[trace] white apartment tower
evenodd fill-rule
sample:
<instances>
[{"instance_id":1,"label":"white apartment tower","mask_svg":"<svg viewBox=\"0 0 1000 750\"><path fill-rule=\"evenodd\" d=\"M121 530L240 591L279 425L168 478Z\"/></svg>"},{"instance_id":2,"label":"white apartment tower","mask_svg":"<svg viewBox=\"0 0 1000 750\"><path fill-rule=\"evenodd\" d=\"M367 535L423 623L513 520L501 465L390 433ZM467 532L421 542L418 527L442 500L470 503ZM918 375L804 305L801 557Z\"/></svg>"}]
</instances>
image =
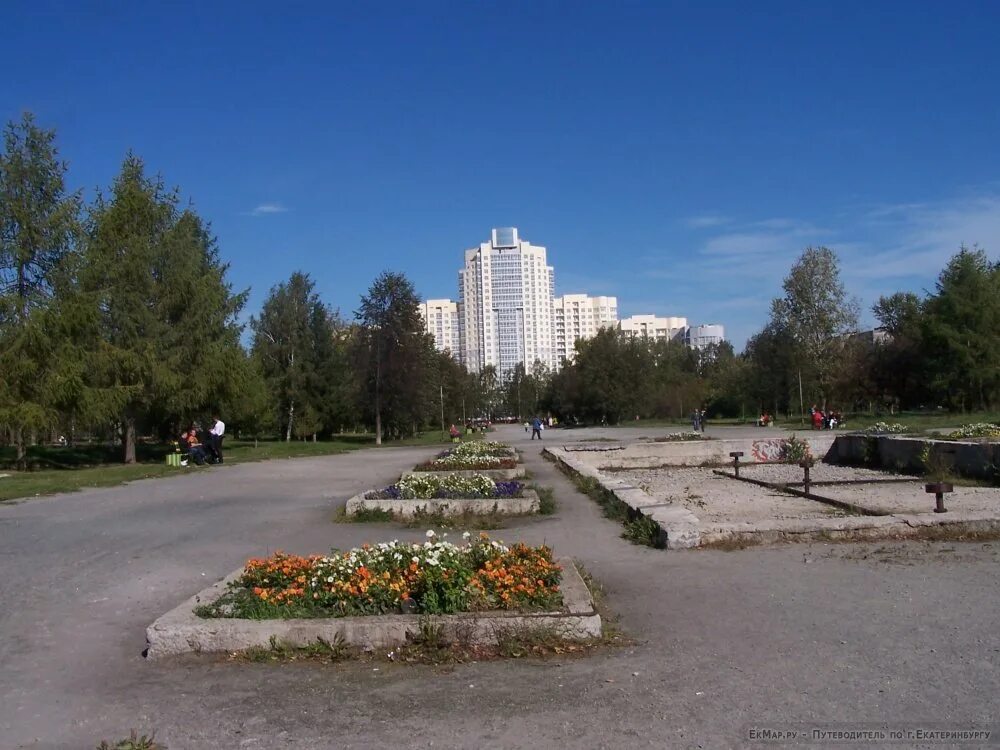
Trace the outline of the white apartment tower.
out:
<instances>
[{"instance_id":1,"label":"white apartment tower","mask_svg":"<svg viewBox=\"0 0 1000 750\"><path fill-rule=\"evenodd\" d=\"M553 336L555 351L555 367L560 369L566 361L572 361L575 354L575 344L577 340L593 338L603 327L615 327L618 321L617 298L604 296L592 297L585 294L568 294L553 299Z\"/></svg>"},{"instance_id":2,"label":"white apartment tower","mask_svg":"<svg viewBox=\"0 0 1000 750\"><path fill-rule=\"evenodd\" d=\"M537 360L552 368L556 366L552 303L554 288L554 270L547 264L546 249L519 239L517 228L493 228L491 240L466 251L464 267L459 271L459 300L462 361L470 372L478 372L488 365L495 366L502 380L520 362L529 370Z\"/></svg>"},{"instance_id":3,"label":"white apartment tower","mask_svg":"<svg viewBox=\"0 0 1000 750\"><path fill-rule=\"evenodd\" d=\"M688 326L687 318L681 317L659 317L652 315L634 315L619 321L619 328L625 334L632 337L639 337L657 340L683 340Z\"/></svg>"},{"instance_id":4,"label":"white apartment tower","mask_svg":"<svg viewBox=\"0 0 1000 750\"><path fill-rule=\"evenodd\" d=\"M434 337L435 346L438 351L450 351L456 358L460 357L460 331L458 305L455 301L444 299L432 299L420 304L419 310L425 324L425 331Z\"/></svg>"}]
</instances>

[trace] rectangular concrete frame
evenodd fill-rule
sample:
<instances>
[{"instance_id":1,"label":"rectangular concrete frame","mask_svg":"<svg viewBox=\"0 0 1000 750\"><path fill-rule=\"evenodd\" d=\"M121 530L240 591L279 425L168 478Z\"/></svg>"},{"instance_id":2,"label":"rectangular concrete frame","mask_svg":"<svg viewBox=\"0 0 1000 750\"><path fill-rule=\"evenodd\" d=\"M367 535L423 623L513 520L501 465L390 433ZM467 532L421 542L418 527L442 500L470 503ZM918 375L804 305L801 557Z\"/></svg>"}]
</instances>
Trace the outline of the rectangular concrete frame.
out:
<instances>
[{"instance_id":1,"label":"rectangular concrete frame","mask_svg":"<svg viewBox=\"0 0 1000 750\"><path fill-rule=\"evenodd\" d=\"M468 498L420 499L366 498L364 492L349 499L346 505L347 516L355 515L361 510L380 510L387 511L398 517L407 518L414 517L420 508L427 514L460 515L464 513L479 514L489 514L495 511L501 514L517 515L535 513L540 510L540 501L537 493L533 490L525 489L521 498Z\"/></svg>"},{"instance_id":2,"label":"rectangular concrete frame","mask_svg":"<svg viewBox=\"0 0 1000 750\"><path fill-rule=\"evenodd\" d=\"M238 652L254 646L268 647L273 637L277 643L300 647L315 644L321 639L331 643L341 638L350 646L365 648L380 648L404 645L419 635L422 621L441 627L445 638L470 645L496 645L499 634L535 628L554 628L567 640L584 640L601 637L601 619L595 608L589 591L570 558L557 560L564 570L560 585L564 604L562 611L527 613L495 611L449 615L393 615L274 620L256 620L229 618L199 618L193 612L196 606L217 600L226 590L228 583L239 578L243 572L241 568L160 617L147 628L147 658L154 659L186 653Z\"/></svg>"},{"instance_id":3,"label":"rectangular concrete frame","mask_svg":"<svg viewBox=\"0 0 1000 750\"><path fill-rule=\"evenodd\" d=\"M429 476L444 477L454 475L469 477L479 474L484 475L496 481L509 481L525 477L525 470L521 465L512 469L465 470L418 471L415 470L404 472L403 477L414 476Z\"/></svg>"},{"instance_id":4,"label":"rectangular concrete frame","mask_svg":"<svg viewBox=\"0 0 1000 750\"><path fill-rule=\"evenodd\" d=\"M837 436L832 456L835 462L864 465L872 463L884 469L919 474L924 470L922 454L926 450L932 455L933 459L948 466L955 472L964 476L989 480L993 478L996 467L1000 465L1000 442L968 441L950 441L894 435L867 436L861 433Z\"/></svg>"},{"instance_id":5,"label":"rectangular concrete frame","mask_svg":"<svg viewBox=\"0 0 1000 750\"><path fill-rule=\"evenodd\" d=\"M630 517L646 516L658 523L665 538L667 549L682 549L735 540L743 540L754 543L766 543L788 540L816 538L892 538L918 535L924 527L937 526L951 529L957 533L999 530L1000 517L982 512L950 512L946 514L903 514L803 520L772 520L766 525L743 523L705 525L690 511L657 501L643 490L606 474L574 455L581 452L579 447L564 446L559 448L545 448L546 452L575 472L595 479L629 509ZM733 441L714 441L713 452L717 455L744 448L745 440ZM815 456L825 445L832 459L835 455L833 438L819 440L809 438ZM660 445L691 445L683 443L661 443ZM656 457L664 454L658 451Z\"/></svg>"}]
</instances>

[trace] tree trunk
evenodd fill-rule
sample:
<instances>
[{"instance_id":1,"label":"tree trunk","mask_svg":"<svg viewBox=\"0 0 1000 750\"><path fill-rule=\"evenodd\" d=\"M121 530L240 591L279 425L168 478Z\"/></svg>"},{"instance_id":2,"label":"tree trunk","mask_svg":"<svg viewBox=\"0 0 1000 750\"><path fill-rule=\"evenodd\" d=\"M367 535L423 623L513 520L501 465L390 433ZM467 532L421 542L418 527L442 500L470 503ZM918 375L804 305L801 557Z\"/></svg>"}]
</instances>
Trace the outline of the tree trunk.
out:
<instances>
[{"instance_id":1,"label":"tree trunk","mask_svg":"<svg viewBox=\"0 0 1000 750\"><path fill-rule=\"evenodd\" d=\"M286 442L290 442L292 434L294 414L294 401L291 401L289 405L288 417L288 421L286 431Z\"/></svg>"},{"instance_id":2,"label":"tree trunk","mask_svg":"<svg viewBox=\"0 0 1000 750\"><path fill-rule=\"evenodd\" d=\"M317 434L315 431L312 435L312 441L313 443L317 443L318 442L317 438Z\"/></svg>"},{"instance_id":3,"label":"tree trunk","mask_svg":"<svg viewBox=\"0 0 1000 750\"><path fill-rule=\"evenodd\" d=\"M379 340L376 341L376 367L375 390L375 410L376 446L381 446L382 442L381 402L381 373L380 350L378 346Z\"/></svg>"},{"instance_id":4,"label":"tree trunk","mask_svg":"<svg viewBox=\"0 0 1000 750\"><path fill-rule=\"evenodd\" d=\"M123 434L124 464L132 464L136 463L136 440L135 417L131 415L126 415L124 420L123 429Z\"/></svg>"},{"instance_id":5,"label":"tree trunk","mask_svg":"<svg viewBox=\"0 0 1000 750\"><path fill-rule=\"evenodd\" d=\"M16 465L18 469L22 470L26 469L26 450L23 438L23 433L20 427L12 431L12 436L16 451Z\"/></svg>"}]
</instances>

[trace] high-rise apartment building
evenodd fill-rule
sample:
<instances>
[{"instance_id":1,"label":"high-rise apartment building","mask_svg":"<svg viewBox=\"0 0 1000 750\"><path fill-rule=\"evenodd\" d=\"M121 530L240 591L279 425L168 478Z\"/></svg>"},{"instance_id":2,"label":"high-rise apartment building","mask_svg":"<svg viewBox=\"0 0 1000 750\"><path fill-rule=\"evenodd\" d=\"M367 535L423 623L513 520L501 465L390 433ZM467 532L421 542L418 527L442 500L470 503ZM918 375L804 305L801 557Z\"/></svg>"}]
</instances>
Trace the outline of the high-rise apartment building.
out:
<instances>
[{"instance_id":1,"label":"high-rise apartment building","mask_svg":"<svg viewBox=\"0 0 1000 750\"><path fill-rule=\"evenodd\" d=\"M547 264L546 249L520 239L516 227L493 229L490 241L465 251L465 265L459 272L459 300L462 361L470 372L478 372L488 365L495 366L502 378L522 362L529 371L536 360L555 367L552 315L552 301L554 289L554 270Z\"/></svg>"},{"instance_id":2,"label":"high-rise apartment building","mask_svg":"<svg viewBox=\"0 0 1000 750\"><path fill-rule=\"evenodd\" d=\"M686 317L657 317L653 315L635 315L622 319L619 323L619 329L627 335L634 337L642 337L657 340L683 340L688 325Z\"/></svg>"},{"instance_id":3,"label":"high-rise apartment building","mask_svg":"<svg viewBox=\"0 0 1000 750\"><path fill-rule=\"evenodd\" d=\"M444 299L431 299L421 304L419 308L421 315L424 319L426 332L434 337L436 349L440 351L450 351L456 358L460 358L460 331L458 305L455 301Z\"/></svg>"},{"instance_id":4,"label":"high-rise apartment building","mask_svg":"<svg viewBox=\"0 0 1000 750\"><path fill-rule=\"evenodd\" d=\"M721 344L725 339L724 326L716 324L703 324L689 327L685 334L685 341L687 345L693 348L700 349L713 344Z\"/></svg>"},{"instance_id":5,"label":"high-rise apartment building","mask_svg":"<svg viewBox=\"0 0 1000 750\"><path fill-rule=\"evenodd\" d=\"M618 321L617 298L604 296L592 297L585 294L568 294L553 299L553 332L555 367L559 369L567 360L572 361L575 354L574 346L577 340L593 338L601 328L616 326Z\"/></svg>"}]
</instances>

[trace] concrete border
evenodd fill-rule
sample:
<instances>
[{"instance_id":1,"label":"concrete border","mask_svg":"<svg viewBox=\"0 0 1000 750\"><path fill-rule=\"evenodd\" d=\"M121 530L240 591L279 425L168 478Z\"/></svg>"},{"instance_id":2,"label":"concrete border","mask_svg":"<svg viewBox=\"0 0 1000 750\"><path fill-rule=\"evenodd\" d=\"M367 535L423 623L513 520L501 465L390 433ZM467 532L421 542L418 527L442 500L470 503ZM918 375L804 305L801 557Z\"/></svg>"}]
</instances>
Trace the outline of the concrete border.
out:
<instances>
[{"instance_id":1,"label":"concrete border","mask_svg":"<svg viewBox=\"0 0 1000 750\"><path fill-rule=\"evenodd\" d=\"M441 499L365 498L366 491L352 497L347 501L346 512L349 517L365 510L385 510L398 518L413 518L419 510L429 514L456 515L469 514L487 514L495 512L506 515L517 515L538 513L540 509L540 499L536 491L525 488L522 497L512 498L451 498Z\"/></svg>"},{"instance_id":2,"label":"concrete border","mask_svg":"<svg viewBox=\"0 0 1000 750\"><path fill-rule=\"evenodd\" d=\"M950 517L914 515L848 517L833 519L775 519L766 526L749 523L716 524L702 528L701 544L705 547L734 541L749 544L764 544L788 541L872 540L914 537L926 533L926 529L934 527L959 535L969 533L1000 533L1000 518L980 513L966 513L948 512Z\"/></svg>"},{"instance_id":3,"label":"concrete border","mask_svg":"<svg viewBox=\"0 0 1000 750\"><path fill-rule=\"evenodd\" d=\"M706 523L686 509L667 503L659 502L644 491L626 482L605 474L595 467L580 460L562 448L552 447L544 450L571 470L583 476L591 477L628 508L630 518L649 517L661 527L667 549L682 549L735 541L753 544L762 544L783 541L806 541L818 539L857 538L877 539L916 536L926 532L927 527L940 527L956 534L981 532L1000 533L1000 515L979 511L950 511L945 514L891 514L877 515L866 511L866 515L835 518L797 519L774 519L761 523ZM795 491L801 496L814 500L800 491Z\"/></svg>"},{"instance_id":4,"label":"concrete border","mask_svg":"<svg viewBox=\"0 0 1000 750\"><path fill-rule=\"evenodd\" d=\"M700 523L698 518L688 510L667 504L658 502L646 492L622 480L611 478L603 474L596 468L583 462L573 455L576 451L553 447L546 447L544 451L573 471L583 476L591 477L597 481L628 509L629 518L633 519L643 516L651 518L659 525L664 535L663 544L668 549L680 549L700 546Z\"/></svg>"},{"instance_id":5,"label":"concrete border","mask_svg":"<svg viewBox=\"0 0 1000 750\"><path fill-rule=\"evenodd\" d=\"M299 647L315 644L321 639L331 643L341 639L351 646L367 648L400 646L414 640L419 634L423 623L440 626L445 639L470 645L495 645L501 634L538 628L554 628L567 640L586 640L602 636L601 620L589 591L571 559L561 558L556 561L564 568L560 586L564 604L560 611L526 613L495 611L442 615L393 615L273 620L255 620L231 618L199 618L192 612L196 606L215 601L225 592L229 583L242 575L242 568L192 597L154 621L147 629L147 658L154 659L185 653L238 652L255 646L268 647L273 639L282 644Z\"/></svg>"},{"instance_id":6,"label":"concrete border","mask_svg":"<svg viewBox=\"0 0 1000 750\"><path fill-rule=\"evenodd\" d=\"M425 477L430 476L443 477L455 475L459 476L468 477L479 475L484 475L496 481L508 481L525 478L526 472L525 468L519 465L512 469L459 470L446 470L424 471L413 470L404 472L401 477L416 476Z\"/></svg>"}]
</instances>

